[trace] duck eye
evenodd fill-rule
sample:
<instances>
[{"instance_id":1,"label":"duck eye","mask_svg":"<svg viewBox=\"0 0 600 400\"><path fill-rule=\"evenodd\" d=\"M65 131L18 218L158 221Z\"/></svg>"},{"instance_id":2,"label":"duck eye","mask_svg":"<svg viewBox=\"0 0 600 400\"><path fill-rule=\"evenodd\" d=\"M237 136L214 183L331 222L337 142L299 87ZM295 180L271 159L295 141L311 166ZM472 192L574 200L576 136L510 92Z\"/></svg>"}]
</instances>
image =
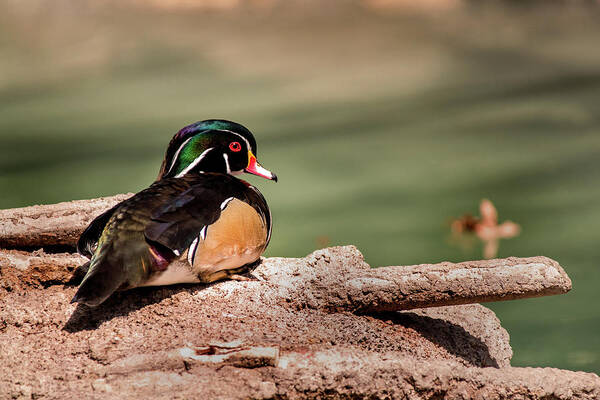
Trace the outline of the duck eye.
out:
<instances>
[{"instance_id":1,"label":"duck eye","mask_svg":"<svg viewBox=\"0 0 600 400\"><path fill-rule=\"evenodd\" d=\"M231 142L229 145L230 150L234 152L239 152L241 149L242 148L240 143L238 142Z\"/></svg>"}]
</instances>

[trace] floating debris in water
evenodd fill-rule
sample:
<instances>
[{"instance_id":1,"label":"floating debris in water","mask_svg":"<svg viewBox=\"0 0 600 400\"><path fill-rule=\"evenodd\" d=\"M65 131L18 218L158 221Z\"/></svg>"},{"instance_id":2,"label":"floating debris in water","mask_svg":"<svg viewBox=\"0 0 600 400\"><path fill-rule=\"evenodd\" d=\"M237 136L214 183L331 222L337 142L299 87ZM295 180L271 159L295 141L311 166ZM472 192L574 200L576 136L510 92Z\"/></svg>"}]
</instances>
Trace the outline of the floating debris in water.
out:
<instances>
[{"instance_id":1,"label":"floating debris in water","mask_svg":"<svg viewBox=\"0 0 600 400\"><path fill-rule=\"evenodd\" d=\"M469 240L465 235L473 234L484 243L483 257L487 259L495 257L498 253L499 243L499 239L508 239L517 236L520 232L520 226L512 221L508 221L498 224L498 214L496 208L490 200L486 199L482 199L480 203L480 217L476 217L469 214L465 214L451 222L451 229L453 236L460 245L464 248L472 248L472 240Z\"/></svg>"}]
</instances>

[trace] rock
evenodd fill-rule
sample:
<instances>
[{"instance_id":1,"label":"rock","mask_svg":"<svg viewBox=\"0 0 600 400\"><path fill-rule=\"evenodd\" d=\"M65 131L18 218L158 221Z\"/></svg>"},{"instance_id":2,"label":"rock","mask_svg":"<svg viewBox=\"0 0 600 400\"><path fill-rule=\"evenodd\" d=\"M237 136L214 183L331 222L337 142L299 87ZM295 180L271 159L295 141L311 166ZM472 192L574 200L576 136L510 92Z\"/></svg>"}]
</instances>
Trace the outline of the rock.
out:
<instances>
[{"instance_id":1,"label":"rock","mask_svg":"<svg viewBox=\"0 0 600 400\"><path fill-rule=\"evenodd\" d=\"M79 236L92 220L101 213L133 195L133 193L126 193L113 196L87 200L79 200L47 205L38 205L20 208L0 210L0 247L9 248L26 248L61 245L75 247Z\"/></svg>"},{"instance_id":2,"label":"rock","mask_svg":"<svg viewBox=\"0 0 600 400\"><path fill-rule=\"evenodd\" d=\"M138 289L117 293L96 309L68 303L77 288L68 285L28 286L5 293L0 310L0 398L19 395L29 388L42 388L47 398L93 397L98 399L119 397L178 398L392 398L422 399L439 398L524 399L591 399L600 397L600 378L594 374L543 368L515 368L510 366L511 351L507 334L492 311L478 304L473 304L398 311L389 308L393 301L378 302L388 295L401 300L397 309L414 306L403 284L410 288L411 277L432 276L437 283L442 276L457 276L456 271L483 268L469 273L469 282L512 272L510 268L530 263L546 269L555 287L565 287L568 279L557 263L545 258L497 260L469 263L370 269L356 248L349 246L321 250L301 259L267 258L252 274L254 281L223 281L210 285L187 285ZM461 301L477 301L482 291L470 291L467 284ZM538 271L525 280L537 285ZM440 292L432 288L436 302ZM385 307L374 307L373 299Z\"/></svg>"}]
</instances>

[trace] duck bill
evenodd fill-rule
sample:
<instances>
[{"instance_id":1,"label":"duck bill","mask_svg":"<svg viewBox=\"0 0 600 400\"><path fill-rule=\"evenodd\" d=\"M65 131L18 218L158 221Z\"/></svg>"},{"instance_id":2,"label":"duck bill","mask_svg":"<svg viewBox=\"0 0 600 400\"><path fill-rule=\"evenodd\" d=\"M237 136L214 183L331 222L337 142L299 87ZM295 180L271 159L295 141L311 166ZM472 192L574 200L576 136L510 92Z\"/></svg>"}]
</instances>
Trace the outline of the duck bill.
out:
<instances>
[{"instance_id":1,"label":"duck bill","mask_svg":"<svg viewBox=\"0 0 600 400\"><path fill-rule=\"evenodd\" d=\"M244 171L248 173L252 174L277 182L277 178L276 174L275 174L261 166L258 162L256 158L250 150L248 156L249 161L247 166Z\"/></svg>"}]
</instances>

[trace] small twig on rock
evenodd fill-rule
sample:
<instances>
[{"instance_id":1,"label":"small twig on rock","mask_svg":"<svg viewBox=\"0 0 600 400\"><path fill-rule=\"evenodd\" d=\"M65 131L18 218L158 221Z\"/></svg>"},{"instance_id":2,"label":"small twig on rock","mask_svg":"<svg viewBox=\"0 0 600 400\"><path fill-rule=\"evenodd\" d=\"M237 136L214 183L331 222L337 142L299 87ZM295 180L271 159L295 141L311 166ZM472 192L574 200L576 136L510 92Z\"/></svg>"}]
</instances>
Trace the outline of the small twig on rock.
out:
<instances>
[{"instance_id":1,"label":"small twig on rock","mask_svg":"<svg viewBox=\"0 0 600 400\"><path fill-rule=\"evenodd\" d=\"M80 200L47 205L38 205L29 207L0 210L0 248L26 248L61 245L75 246L80 234L95 217L122 201L132 196L132 192L113 196L87 200Z\"/></svg>"},{"instance_id":2,"label":"small twig on rock","mask_svg":"<svg viewBox=\"0 0 600 400\"><path fill-rule=\"evenodd\" d=\"M126 374L134 372L145 371L166 367L174 369L181 365L202 364L210 364L229 365L241 368L256 368L266 366L277 367L279 360L279 348L274 346L267 347L261 346L244 345L240 340L238 347L227 346L223 347L218 344L209 344L205 346L195 346L191 345L171 350L148 354L135 354L115 361L108 367L100 367L96 372L100 375Z\"/></svg>"},{"instance_id":3,"label":"small twig on rock","mask_svg":"<svg viewBox=\"0 0 600 400\"><path fill-rule=\"evenodd\" d=\"M242 368L253 368L265 366L278 366L279 350L277 347L264 347L254 346L246 347L221 349L214 346L208 346L203 348L186 347L178 349L177 353L183 360L188 362L209 363L222 363ZM210 354L205 354L206 350L212 350L216 348L220 350Z\"/></svg>"}]
</instances>

